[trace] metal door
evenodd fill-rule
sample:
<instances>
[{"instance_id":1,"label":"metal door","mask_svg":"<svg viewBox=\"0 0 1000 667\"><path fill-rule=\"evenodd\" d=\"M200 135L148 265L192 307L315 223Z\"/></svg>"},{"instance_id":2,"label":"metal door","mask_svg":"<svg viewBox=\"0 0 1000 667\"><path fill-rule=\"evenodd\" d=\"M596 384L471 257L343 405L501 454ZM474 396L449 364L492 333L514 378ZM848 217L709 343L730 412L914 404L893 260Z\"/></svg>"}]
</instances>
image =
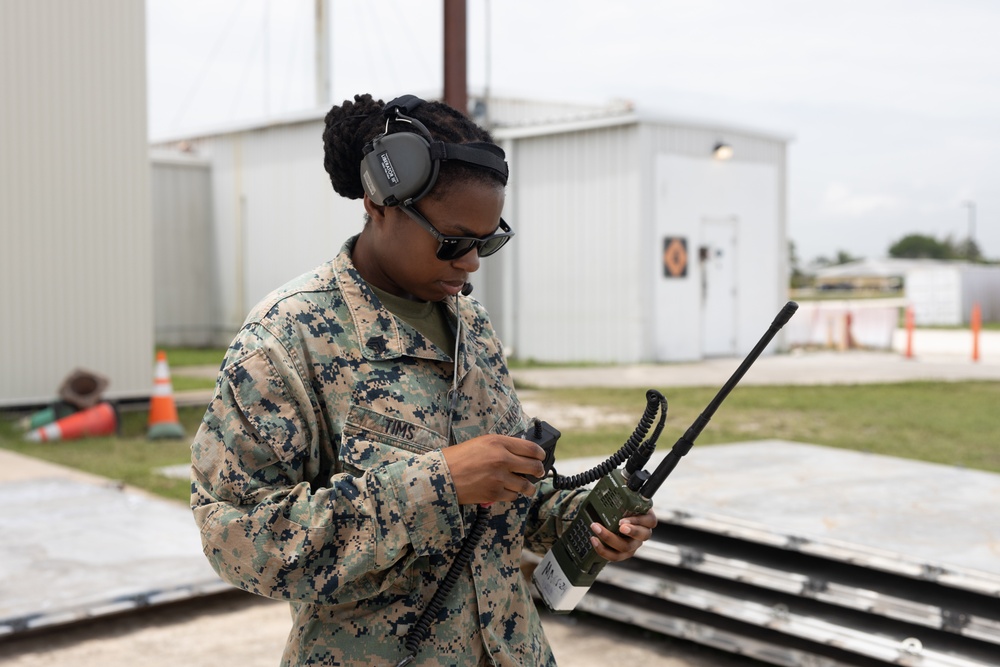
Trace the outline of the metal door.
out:
<instances>
[{"instance_id":1,"label":"metal door","mask_svg":"<svg viewBox=\"0 0 1000 667\"><path fill-rule=\"evenodd\" d=\"M703 356L737 356L737 306L738 300L737 265L737 241L738 219L733 216L724 218L703 218L701 225L701 243L698 253L700 268L702 310Z\"/></svg>"}]
</instances>

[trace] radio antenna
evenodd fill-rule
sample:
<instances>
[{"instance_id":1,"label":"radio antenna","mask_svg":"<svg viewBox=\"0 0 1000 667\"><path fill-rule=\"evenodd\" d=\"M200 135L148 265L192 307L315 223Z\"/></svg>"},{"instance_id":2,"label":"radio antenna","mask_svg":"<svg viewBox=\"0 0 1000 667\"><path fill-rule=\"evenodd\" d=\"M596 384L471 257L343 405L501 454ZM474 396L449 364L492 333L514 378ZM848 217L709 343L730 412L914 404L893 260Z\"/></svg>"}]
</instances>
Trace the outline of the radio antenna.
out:
<instances>
[{"instance_id":1,"label":"radio antenna","mask_svg":"<svg viewBox=\"0 0 1000 667\"><path fill-rule=\"evenodd\" d=\"M646 498L651 498L674 469L681 458L689 452L695 441L721 404L745 374L778 332L789 320L799 307L795 301L789 301L777 315L766 332L702 413L678 440L639 490L640 494Z\"/></svg>"}]
</instances>

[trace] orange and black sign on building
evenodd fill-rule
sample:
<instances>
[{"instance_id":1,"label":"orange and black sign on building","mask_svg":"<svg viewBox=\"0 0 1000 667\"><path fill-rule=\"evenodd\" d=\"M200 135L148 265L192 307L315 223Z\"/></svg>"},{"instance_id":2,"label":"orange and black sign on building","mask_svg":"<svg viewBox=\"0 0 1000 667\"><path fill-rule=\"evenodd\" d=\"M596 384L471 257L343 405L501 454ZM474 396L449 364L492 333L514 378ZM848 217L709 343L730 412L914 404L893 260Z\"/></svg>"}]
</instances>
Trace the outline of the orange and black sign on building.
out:
<instances>
[{"instance_id":1,"label":"orange and black sign on building","mask_svg":"<svg viewBox=\"0 0 1000 667\"><path fill-rule=\"evenodd\" d=\"M664 242L663 259L664 277L669 278L681 278L686 277L688 265L688 255L686 238L682 237L665 237Z\"/></svg>"}]
</instances>

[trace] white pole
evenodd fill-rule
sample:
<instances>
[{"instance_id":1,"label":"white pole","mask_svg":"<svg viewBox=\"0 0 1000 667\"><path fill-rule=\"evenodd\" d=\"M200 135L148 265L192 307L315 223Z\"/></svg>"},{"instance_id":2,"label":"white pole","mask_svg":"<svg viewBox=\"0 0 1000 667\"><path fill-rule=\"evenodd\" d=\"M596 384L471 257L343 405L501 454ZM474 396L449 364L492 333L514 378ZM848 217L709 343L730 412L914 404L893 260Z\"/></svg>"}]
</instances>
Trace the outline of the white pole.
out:
<instances>
[{"instance_id":1,"label":"white pole","mask_svg":"<svg viewBox=\"0 0 1000 667\"><path fill-rule=\"evenodd\" d=\"M315 68L316 76L315 84L316 108L326 108L331 102L331 71L329 17L329 7L328 0L315 0L315 54L316 64Z\"/></svg>"}]
</instances>

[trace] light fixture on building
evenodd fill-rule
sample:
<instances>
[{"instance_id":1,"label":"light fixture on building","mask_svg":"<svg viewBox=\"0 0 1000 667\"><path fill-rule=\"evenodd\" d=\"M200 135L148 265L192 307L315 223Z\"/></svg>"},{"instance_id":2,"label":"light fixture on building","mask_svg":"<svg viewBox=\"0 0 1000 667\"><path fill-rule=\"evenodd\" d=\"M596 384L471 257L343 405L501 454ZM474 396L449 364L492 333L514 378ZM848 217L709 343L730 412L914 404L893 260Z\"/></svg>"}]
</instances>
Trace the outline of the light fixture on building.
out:
<instances>
[{"instance_id":1,"label":"light fixture on building","mask_svg":"<svg viewBox=\"0 0 1000 667\"><path fill-rule=\"evenodd\" d=\"M729 160L733 155L733 148L728 144L720 141L716 143L713 149L713 157L718 160Z\"/></svg>"}]
</instances>

